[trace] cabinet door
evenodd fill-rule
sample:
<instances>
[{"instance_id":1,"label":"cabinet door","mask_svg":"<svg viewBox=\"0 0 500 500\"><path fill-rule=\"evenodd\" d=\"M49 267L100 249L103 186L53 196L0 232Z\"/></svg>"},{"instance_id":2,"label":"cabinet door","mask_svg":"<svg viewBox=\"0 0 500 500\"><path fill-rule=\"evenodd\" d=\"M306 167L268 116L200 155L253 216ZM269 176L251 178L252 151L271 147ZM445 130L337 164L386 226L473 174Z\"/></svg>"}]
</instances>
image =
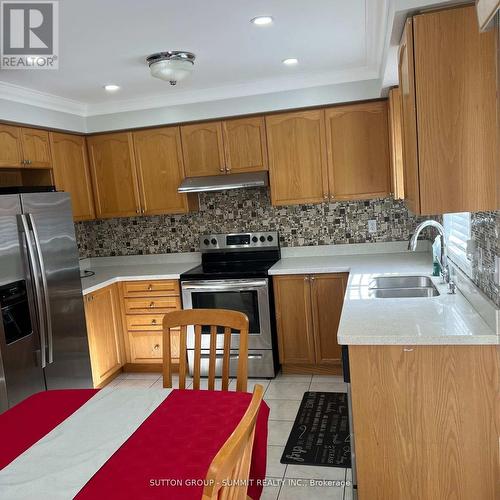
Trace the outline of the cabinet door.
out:
<instances>
[{"instance_id":1,"label":"cabinet door","mask_svg":"<svg viewBox=\"0 0 500 500\"><path fill-rule=\"evenodd\" d=\"M399 85L401 93L402 119L404 187L405 202L410 210L416 214L420 213L420 197L418 173L417 139L416 120L415 85L413 51L413 20L409 18L406 22L399 50Z\"/></svg>"},{"instance_id":2,"label":"cabinet door","mask_svg":"<svg viewBox=\"0 0 500 500\"><path fill-rule=\"evenodd\" d=\"M29 162L27 166L31 168L49 168L52 166L52 162L49 137L48 131L28 128L22 128L21 131L23 155L24 160Z\"/></svg>"},{"instance_id":3,"label":"cabinet door","mask_svg":"<svg viewBox=\"0 0 500 500\"><path fill-rule=\"evenodd\" d=\"M225 169L223 149L222 128L221 121L181 126L182 145L185 173L187 177L206 176L224 174Z\"/></svg>"},{"instance_id":4,"label":"cabinet door","mask_svg":"<svg viewBox=\"0 0 500 500\"><path fill-rule=\"evenodd\" d=\"M136 215L140 213L140 208L137 179L133 150L132 133L120 133L108 134L89 137L87 141L89 153L96 208L97 218L105 218Z\"/></svg>"},{"instance_id":5,"label":"cabinet door","mask_svg":"<svg viewBox=\"0 0 500 500\"><path fill-rule=\"evenodd\" d=\"M401 93L399 87L389 90L389 100L388 104L389 118L389 133L390 145L391 167L391 190L395 199L404 199L404 185L403 162L402 127Z\"/></svg>"},{"instance_id":6,"label":"cabinet door","mask_svg":"<svg viewBox=\"0 0 500 500\"><path fill-rule=\"evenodd\" d=\"M311 312L311 293L309 276L299 275L273 276L279 348L279 356L281 364L310 364L315 362L313 331Z\"/></svg>"},{"instance_id":7,"label":"cabinet door","mask_svg":"<svg viewBox=\"0 0 500 500\"><path fill-rule=\"evenodd\" d=\"M337 341L337 332L343 305L348 274L318 274L311 277L312 317L313 317L315 348L315 359L317 364L335 364L340 365L341 361L341 348Z\"/></svg>"},{"instance_id":8,"label":"cabinet door","mask_svg":"<svg viewBox=\"0 0 500 500\"><path fill-rule=\"evenodd\" d=\"M85 309L93 378L94 386L98 386L115 372L120 369L123 364L122 343L122 329L116 284L99 290L85 297Z\"/></svg>"},{"instance_id":9,"label":"cabinet door","mask_svg":"<svg viewBox=\"0 0 500 500\"><path fill-rule=\"evenodd\" d=\"M84 136L50 132L50 139L54 162L53 169L56 187L59 190L65 191L71 194L73 212L73 216L76 221L94 219L95 215L92 189L86 144Z\"/></svg>"},{"instance_id":10,"label":"cabinet door","mask_svg":"<svg viewBox=\"0 0 500 500\"><path fill-rule=\"evenodd\" d=\"M328 178L326 154L324 112L322 109L309 111L286 113L266 116L266 125L269 160L270 181L271 197L273 205L281 205L311 203L319 203L328 198Z\"/></svg>"},{"instance_id":11,"label":"cabinet door","mask_svg":"<svg viewBox=\"0 0 500 500\"><path fill-rule=\"evenodd\" d=\"M496 36L495 31L480 33L474 5L416 15L413 20L415 69L420 198L422 214L433 214L495 210L499 208L500 182L496 119Z\"/></svg>"},{"instance_id":12,"label":"cabinet door","mask_svg":"<svg viewBox=\"0 0 500 500\"><path fill-rule=\"evenodd\" d=\"M21 167L23 158L22 157L20 132L20 128L13 126L0 124L0 167Z\"/></svg>"},{"instance_id":13,"label":"cabinet door","mask_svg":"<svg viewBox=\"0 0 500 500\"><path fill-rule=\"evenodd\" d=\"M232 120L223 121L224 144L226 160L226 166L228 173L237 173L267 170L267 150L265 130L265 122L264 117L251 117Z\"/></svg>"},{"instance_id":14,"label":"cabinet door","mask_svg":"<svg viewBox=\"0 0 500 500\"><path fill-rule=\"evenodd\" d=\"M335 107L325 110L327 134L330 192L331 197L336 200L367 199L387 196L390 190L389 167L390 169L388 126L386 100L366 103Z\"/></svg>"},{"instance_id":15,"label":"cabinet door","mask_svg":"<svg viewBox=\"0 0 500 500\"><path fill-rule=\"evenodd\" d=\"M142 212L150 215L168 213L185 213L189 211L188 200L186 194L180 194L176 191L184 177L184 173L180 132L179 127L166 127L133 133L135 155L138 174L141 198Z\"/></svg>"}]
</instances>

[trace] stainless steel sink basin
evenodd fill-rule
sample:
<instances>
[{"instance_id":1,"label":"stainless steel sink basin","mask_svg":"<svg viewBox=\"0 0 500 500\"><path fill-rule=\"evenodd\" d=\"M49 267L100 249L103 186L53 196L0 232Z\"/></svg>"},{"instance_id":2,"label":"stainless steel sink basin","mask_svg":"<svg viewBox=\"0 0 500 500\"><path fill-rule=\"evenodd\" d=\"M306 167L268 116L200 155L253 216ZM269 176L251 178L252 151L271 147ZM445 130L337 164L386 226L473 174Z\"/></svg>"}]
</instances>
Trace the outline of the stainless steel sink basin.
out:
<instances>
[{"instance_id":1,"label":"stainless steel sink basin","mask_svg":"<svg viewBox=\"0 0 500 500\"><path fill-rule=\"evenodd\" d=\"M373 279L369 286L369 296L377 298L401 298L422 297L427 298L440 295L438 291L429 277L425 276L386 276L384 277L377 277Z\"/></svg>"}]
</instances>

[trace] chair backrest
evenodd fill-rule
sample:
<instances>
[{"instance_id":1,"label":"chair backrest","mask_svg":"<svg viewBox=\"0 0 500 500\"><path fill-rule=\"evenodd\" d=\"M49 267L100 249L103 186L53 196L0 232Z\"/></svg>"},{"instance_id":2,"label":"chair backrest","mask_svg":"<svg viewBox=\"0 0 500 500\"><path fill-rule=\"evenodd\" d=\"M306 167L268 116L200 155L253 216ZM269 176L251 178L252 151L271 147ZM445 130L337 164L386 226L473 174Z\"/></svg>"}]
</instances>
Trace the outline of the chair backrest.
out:
<instances>
[{"instance_id":1,"label":"chair backrest","mask_svg":"<svg viewBox=\"0 0 500 500\"><path fill-rule=\"evenodd\" d=\"M241 421L214 458L207 473L202 500L246 500L246 496L250 471L253 443L258 412L263 398L263 389L262 385L256 385L253 392L252 400Z\"/></svg>"},{"instance_id":2,"label":"chair backrest","mask_svg":"<svg viewBox=\"0 0 500 500\"><path fill-rule=\"evenodd\" d=\"M192 309L188 310L173 311L165 315L163 321L163 387L172 387L172 369L170 345L171 330L180 328L179 375L179 389L185 388L187 366L187 326L193 326L195 339L193 381L193 389L200 389L202 326L210 326L210 342L208 380L208 389L215 390L215 385L217 338L218 326L224 329L223 337L222 374L222 390L228 390L229 382L229 370L231 343L231 333L233 329L239 331L239 342L237 366L237 383L236 390L245 392L247 387L248 341L249 322L247 316L241 312L218 309Z\"/></svg>"}]
</instances>

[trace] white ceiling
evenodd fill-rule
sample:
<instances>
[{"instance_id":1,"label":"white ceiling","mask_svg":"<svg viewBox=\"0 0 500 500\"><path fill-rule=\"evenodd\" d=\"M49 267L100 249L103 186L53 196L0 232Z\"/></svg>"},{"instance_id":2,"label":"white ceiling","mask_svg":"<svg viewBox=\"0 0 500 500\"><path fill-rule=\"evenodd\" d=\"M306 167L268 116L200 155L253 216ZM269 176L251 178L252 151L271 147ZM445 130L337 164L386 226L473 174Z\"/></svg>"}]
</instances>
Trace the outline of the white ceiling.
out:
<instances>
[{"instance_id":1,"label":"white ceiling","mask_svg":"<svg viewBox=\"0 0 500 500\"><path fill-rule=\"evenodd\" d=\"M175 2L170 0L61 0L59 4L60 46L59 70L0 70L0 97L23 102L45 103L45 107L87 115L146 108L154 106L213 100L376 78L380 76L384 40L386 35L387 0L179 0ZM144 57L154 52L180 49L194 52L197 56L194 73L175 87L150 76ZM248 21L252 18L264 14L274 16L273 26L257 27ZM121 85L121 90L113 94L106 93L101 86L108 83ZM280 63L286 57L297 57L300 62L298 66L288 67Z\"/></svg>"}]
</instances>

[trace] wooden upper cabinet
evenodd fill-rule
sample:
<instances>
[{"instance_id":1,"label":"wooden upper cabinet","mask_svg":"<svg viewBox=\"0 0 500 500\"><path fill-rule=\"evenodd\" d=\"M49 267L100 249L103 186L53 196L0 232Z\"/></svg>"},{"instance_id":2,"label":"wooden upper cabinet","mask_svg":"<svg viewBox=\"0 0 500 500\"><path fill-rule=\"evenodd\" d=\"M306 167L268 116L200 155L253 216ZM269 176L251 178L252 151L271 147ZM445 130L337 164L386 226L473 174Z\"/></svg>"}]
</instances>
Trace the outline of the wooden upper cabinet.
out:
<instances>
[{"instance_id":1,"label":"wooden upper cabinet","mask_svg":"<svg viewBox=\"0 0 500 500\"><path fill-rule=\"evenodd\" d=\"M92 136L87 139L97 217L104 218L127 216L132 216L140 213L140 206L136 171L133 147L132 133L125 132Z\"/></svg>"},{"instance_id":2,"label":"wooden upper cabinet","mask_svg":"<svg viewBox=\"0 0 500 500\"><path fill-rule=\"evenodd\" d=\"M334 200L366 199L387 196L390 190L390 182L389 169L390 165L387 111L386 101L372 102L342 106L326 109L326 125L327 135L330 194Z\"/></svg>"},{"instance_id":3,"label":"wooden upper cabinet","mask_svg":"<svg viewBox=\"0 0 500 500\"><path fill-rule=\"evenodd\" d=\"M271 197L273 205L282 205L312 203L318 203L328 198L328 180L325 135L324 110L311 110L271 115L266 117L267 143L268 148Z\"/></svg>"},{"instance_id":4,"label":"wooden upper cabinet","mask_svg":"<svg viewBox=\"0 0 500 500\"><path fill-rule=\"evenodd\" d=\"M223 137L225 153L227 173L237 173L267 170L267 149L265 129L265 120L263 116L259 116L223 121Z\"/></svg>"},{"instance_id":5,"label":"wooden upper cabinet","mask_svg":"<svg viewBox=\"0 0 500 500\"><path fill-rule=\"evenodd\" d=\"M53 157L53 171L56 188L71 194L73 212L73 216L76 221L83 220L89 220L95 218L93 195L85 137L76 135L60 133L50 132L50 138Z\"/></svg>"},{"instance_id":6,"label":"wooden upper cabinet","mask_svg":"<svg viewBox=\"0 0 500 500\"><path fill-rule=\"evenodd\" d=\"M416 214L420 213L420 198L418 172L418 163L417 142L416 119L415 85L413 51L413 20L409 18L406 22L399 50L399 86L401 94L402 126L403 150L404 194L405 198L405 202L410 210Z\"/></svg>"},{"instance_id":7,"label":"wooden upper cabinet","mask_svg":"<svg viewBox=\"0 0 500 500\"><path fill-rule=\"evenodd\" d=\"M391 191L395 199L404 199L404 184L403 161L402 123L401 94L399 87L390 89L389 94L388 108L389 116L389 136L390 148L391 170Z\"/></svg>"},{"instance_id":8,"label":"wooden upper cabinet","mask_svg":"<svg viewBox=\"0 0 500 500\"><path fill-rule=\"evenodd\" d=\"M318 274L311 276L310 280L311 286L312 308L312 312L315 346L315 359L317 364L331 364L340 365L341 361L341 347L337 341L337 331L343 306L346 284L347 284L348 274L334 273L336 274Z\"/></svg>"},{"instance_id":9,"label":"wooden upper cabinet","mask_svg":"<svg viewBox=\"0 0 500 500\"><path fill-rule=\"evenodd\" d=\"M20 138L20 128L13 126L0 124L0 167L20 167L22 164L22 152Z\"/></svg>"},{"instance_id":10,"label":"wooden upper cabinet","mask_svg":"<svg viewBox=\"0 0 500 500\"><path fill-rule=\"evenodd\" d=\"M111 285L85 296L84 301L92 371L94 387L98 387L109 377L119 370L124 363L123 348L123 336L119 302L118 290L116 285Z\"/></svg>"},{"instance_id":11,"label":"wooden upper cabinet","mask_svg":"<svg viewBox=\"0 0 500 500\"><path fill-rule=\"evenodd\" d=\"M285 276L275 276L273 280L276 306L276 317L277 323L280 363L285 364L315 364L314 337L311 314L311 298L310 277L302 275L287 275Z\"/></svg>"},{"instance_id":12,"label":"wooden upper cabinet","mask_svg":"<svg viewBox=\"0 0 500 500\"><path fill-rule=\"evenodd\" d=\"M28 128L21 128L21 139L23 155L23 160L26 162L26 166L30 168L50 168L52 165L52 160L50 146L49 135L48 131Z\"/></svg>"},{"instance_id":13,"label":"wooden upper cabinet","mask_svg":"<svg viewBox=\"0 0 500 500\"><path fill-rule=\"evenodd\" d=\"M187 177L192 177L225 174L225 164L222 131L222 125L220 121L188 125L184 125L180 127L181 131L183 156L185 173Z\"/></svg>"},{"instance_id":14,"label":"wooden upper cabinet","mask_svg":"<svg viewBox=\"0 0 500 500\"><path fill-rule=\"evenodd\" d=\"M496 47L495 32L480 33L474 5L420 14L407 21L400 49L400 83L403 107L405 190L408 205L413 212L429 215L453 212L469 212L495 210L500 207L500 182L496 119Z\"/></svg>"},{"instance_id":15,"label":"wooden upper cabinet","mask_svg":"<svg viewBox=\"0 0 500 500\"><path fill-rule=\"evenodd\" d=\"M141 212L150 215L168 213L185 213L189 211L189 199L187 195L178 193L177 189L184 177L184 172L180 131L179 127L166 127L142 131L133 133L135 156L138 175L141 203Z\"/></svg>"}]
</instances>

